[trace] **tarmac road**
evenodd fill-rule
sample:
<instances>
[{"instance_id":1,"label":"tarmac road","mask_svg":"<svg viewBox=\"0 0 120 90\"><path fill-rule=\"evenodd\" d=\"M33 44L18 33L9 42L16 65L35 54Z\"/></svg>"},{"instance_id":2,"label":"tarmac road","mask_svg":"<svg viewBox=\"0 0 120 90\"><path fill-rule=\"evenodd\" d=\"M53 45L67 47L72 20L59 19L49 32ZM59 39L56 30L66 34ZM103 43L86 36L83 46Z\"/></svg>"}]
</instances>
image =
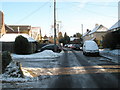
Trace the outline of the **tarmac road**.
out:
<instances>
[{"instance_id":1,"label":"tarmac road","mask_svg":"<svg viewBox=\"0 0 120 90\"><path fill-rule=\"evenodd\" d=\"M59 70L62 70L57 72L61 72L61 74L56 76L49 82L48 88L118 88L118 87L120 88L119 84L120 76L120 72L119 74L120 69L119 65L111 62L105 61L105 58L98 56L99 57L89 56L84 56L82 53L82 51L72 51L74 50L69 51L66 50L62 57L60 58L59 59L59 68L64 68Z\"/></svg>"}]
</instances>

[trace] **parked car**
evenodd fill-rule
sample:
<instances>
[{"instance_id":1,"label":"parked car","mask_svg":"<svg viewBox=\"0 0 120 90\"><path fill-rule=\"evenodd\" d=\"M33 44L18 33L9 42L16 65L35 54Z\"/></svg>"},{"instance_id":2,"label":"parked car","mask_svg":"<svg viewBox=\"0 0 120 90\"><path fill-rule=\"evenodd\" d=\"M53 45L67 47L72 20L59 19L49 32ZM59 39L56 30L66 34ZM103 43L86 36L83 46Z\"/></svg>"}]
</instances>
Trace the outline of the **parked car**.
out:
<instances>
[{"instance_id":1,"label":"parked car","mask_svg":"<svg viewBox=\"0 0 120 90\"><path fill-rule=\"evenodd\" d=\"M72 44L68 44L68 48L72 48Z\"/></svg>"},{"instance_id":2,"label":"parked car","mask_svg":"<svg viewBox=\"0 0 120 90\"><path fill-rule=\"evenodd\" d=\"M95 41L89 40L88 40L84 42L83 47L83 53L84 55L93 54L99 55L99 50L98 46Z\"/></svg>"},{"instance_id":3,"label":"parked car","mask_svg":"<svg viewBox=\"0 0 120 90\"><path fill-rule=\"evenodd\" d=\"M54 52L60 52L62 51L62 47L59 45L49 44L44 46L39 50L41 51L48 50L52 50ZM55 51L55 47L56 47L56 51Z\"/></svg>"},{"instance_id":4,"label":"parked car","mask_svg":"<svg viewBox=\"0 0 120 90\"><path fill-rule=\"evenodd\" d=\"M64 47L67 48L68 46L68 44L65 44Z\"/></svg>"},{"instance_id":5,"label":"parked car","mask_svg":"<svg viewBox=\"0 0 120 90\"><path fill-rule=\"evenodd\" d=\"M80 50L80 44L73 44L74 47L72 48L75 50Z\"/></svg>"}]
</instances>

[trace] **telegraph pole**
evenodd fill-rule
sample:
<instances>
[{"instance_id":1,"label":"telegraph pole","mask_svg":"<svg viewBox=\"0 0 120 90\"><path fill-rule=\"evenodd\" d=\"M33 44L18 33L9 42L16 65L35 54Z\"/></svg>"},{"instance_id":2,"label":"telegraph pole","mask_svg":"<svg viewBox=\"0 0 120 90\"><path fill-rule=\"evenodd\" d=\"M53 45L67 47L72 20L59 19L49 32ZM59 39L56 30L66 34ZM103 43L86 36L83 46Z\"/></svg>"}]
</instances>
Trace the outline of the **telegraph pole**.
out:
<instances>
[{"instance_id":1,"label":"telegraph pole","mask_svg":"<svg viewBox=\"0 0 120 90\"><path fill-rule=\"evenodd\" d=\"M54 0L54 44L56 47L56 0ZM56 48L55 46L55 50L56 52Z\"/></svg>"},{"instance_id":2,"label":"telegraph pole","mask_svg":"<svg viewBox=\"0 0 120 90\"><path fill-rule=\"evenodd\" d=\"M83 24L81 24L82 36L83 34Z\"/></svg>"}]
</instances>

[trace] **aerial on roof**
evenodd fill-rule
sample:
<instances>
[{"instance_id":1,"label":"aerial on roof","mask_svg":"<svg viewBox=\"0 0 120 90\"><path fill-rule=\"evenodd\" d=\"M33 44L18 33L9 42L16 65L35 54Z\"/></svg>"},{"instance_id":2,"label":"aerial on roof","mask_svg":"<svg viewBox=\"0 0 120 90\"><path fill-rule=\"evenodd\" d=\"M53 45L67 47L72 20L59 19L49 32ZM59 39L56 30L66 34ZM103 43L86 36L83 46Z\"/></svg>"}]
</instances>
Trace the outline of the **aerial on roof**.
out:
<instances>
[{"instance_id":1,"label":"aerial on roof","mask_svg":"<svg viewBox=\"0 0 120 90\"><path fill-rule=\"evenodd\" d=\"M120 28L120 20L114 24L109 30L114 30L112 29Z\"/></svg>"},{"instance_id":2,"label":"aerial on roof","mask_svg":"<svg viewBox=\"0 0 120 90\"><path fill-rule=\"evenodd\" d=\"M0 42L14 42L16 37L20 35L21 35L26 38L27 38L29 42L36 42L36 40L35 40L27 34L7 34L3 35L0 39Z\"/></svg>"}]
</instances>

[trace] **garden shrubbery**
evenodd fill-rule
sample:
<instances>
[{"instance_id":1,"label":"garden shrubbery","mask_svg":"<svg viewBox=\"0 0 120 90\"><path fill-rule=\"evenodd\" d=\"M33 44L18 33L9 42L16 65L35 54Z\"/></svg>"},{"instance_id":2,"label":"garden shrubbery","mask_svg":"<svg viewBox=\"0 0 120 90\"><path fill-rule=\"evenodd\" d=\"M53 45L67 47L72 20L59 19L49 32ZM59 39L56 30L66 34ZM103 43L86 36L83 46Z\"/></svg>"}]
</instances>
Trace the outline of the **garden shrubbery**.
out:
<instances>
[{"instance_id":1,"label":"garden shrubbery","mask_svg":"<svg viewBox=\"0 0 120 90\"><path fill-rule=\"evenodd\" d=\"M30 50L30 45L27 38L26 38L21 35L17 36L19 37L16 37L14 45L14 50L16 54L29 54L31 49Z\"/></svg>"},{"instance_id":2,"label":"garden shrubbery","mask_svg":"<svg viewBox=\"0 0 120 90\"><path fill-rule=\"evenodd\" d=\"M103 39L103 47L105 48L116 49L118 44L119 46L120 44L120 40L119 42L120 37L120 33L116 32L118 33L112 32L108 32Z\"/></svg>"},{"instance_id":3,"label":"garden shrubbery","mask_svg":"<svg viewBox=\"0 0 120 90\"><path fill-rule=\"evenodd\" d=\"M11 52L5 51L3 52L2 53L2 73L4 73L7 66L8 64L9 66L9 64L12 60L10 53Z\"/></svg>"}]
</instances>

